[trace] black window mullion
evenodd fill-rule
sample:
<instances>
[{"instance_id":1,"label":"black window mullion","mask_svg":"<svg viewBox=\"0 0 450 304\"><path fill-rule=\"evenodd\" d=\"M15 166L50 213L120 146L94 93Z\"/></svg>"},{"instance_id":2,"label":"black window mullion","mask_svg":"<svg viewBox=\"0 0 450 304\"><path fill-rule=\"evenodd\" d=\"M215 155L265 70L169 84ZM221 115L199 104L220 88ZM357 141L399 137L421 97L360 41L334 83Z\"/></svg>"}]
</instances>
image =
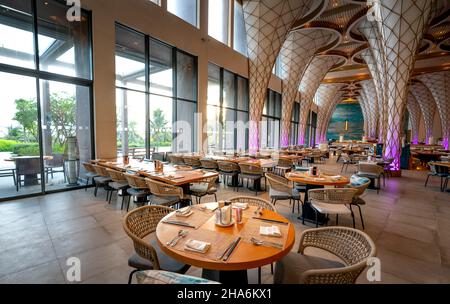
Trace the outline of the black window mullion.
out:
<instances>
[{"instance_id":1,"label":"black window mullion","mask_svg":"<svg viewBox=\"0 0 450 304\"><path fill-rule=\"evenodd\" d=\"M237 116L238 102L238 77L235 73L234 75L234 149L236 152L237 148L237 122L238 118Z\"/></svg>"},{"instance_id":2,"label":"black window mullion","mask_svg":"<svg viewBox=\"0 0 450 304\"><path fill-rule=\"evenodd\" d=\"M150 160L150 149L151 148L150 137L150 93L149 95L150 89L150 68L149 70L150 64L150 41L149 37L145 34L145 69L144 67L145 73L145 117L146 121L145 128L145 141L146 157Z\"/></svg>"},{"instance_id":3,"label":"black window mullion","mask_svg":"<svg viewBox=\"0 0 450 304\"><path fill-rule=\"evenodd\" d=\"M173 126L175 121L175 126L176 126L175 130L172 129L172 140L175 140L176 136L177 136L178 132L177 115L177 62L177 49L172 47L172 70L173 68L172 79L173 86L172 95L173 95L172 99L172 128ZM172 151L175 152L179 152L177 151Z\"/></svg>"}]
</instances>

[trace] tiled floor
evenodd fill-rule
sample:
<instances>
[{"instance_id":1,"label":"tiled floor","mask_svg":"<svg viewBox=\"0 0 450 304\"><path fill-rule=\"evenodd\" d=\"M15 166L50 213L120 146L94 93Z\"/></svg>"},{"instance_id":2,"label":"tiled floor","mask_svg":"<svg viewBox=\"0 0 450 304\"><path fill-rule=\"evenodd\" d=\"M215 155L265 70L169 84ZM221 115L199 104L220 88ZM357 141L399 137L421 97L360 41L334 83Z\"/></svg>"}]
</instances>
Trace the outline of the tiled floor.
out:
<instances>
[{"instance_id":1,"label":"tiled floor","mask_svg":"<svg viewBox=\"0 0 450 304\"><path fill-rule=\"evenodd\" d=\"M125 213L120 210L120 203L108 205L105 201L104 192L100 192L98 197L94 198L92 189L88 189L87 193L83 190L56 194L4 203L0 203L0 283L66 283L66 273L69 268L66 263L68 257L78 257L81 261L81 278L83 283L126 283L130 269L127 265L128 256L133 252L132 243L123 230L121 221ZM366 225L366 231L375 241L381 261L382 275L382 283L450 283L450 193L440 193L438 179L431 180L428 187L424 188L425 172L411 171L403 171L403 178L390 178L378 196L375 190L368 190L364 196L367 204L363 209ZM292 214L288 201L276 204L278 211L295 223L297 239L301 231L313 225L303 226L297 218L298 214ZM219 200L239 195L254 195L254 191L242 190L238 193L221 188L219 194ZM338 172L340 168L332 158L327 165L327 172ZM263 282L271 283L270 267L263 267ZM256 283L256 271L251 270L249 274L250 283ZM351 226L351 219L340 219L340 225ZM191 268L189 274L200 275L200 269ZM367 283L364 273L357 282ZM267 192L257 195L267 199ZM358 227L360 222L357 216Z\"/></svg>"}]
</instances>

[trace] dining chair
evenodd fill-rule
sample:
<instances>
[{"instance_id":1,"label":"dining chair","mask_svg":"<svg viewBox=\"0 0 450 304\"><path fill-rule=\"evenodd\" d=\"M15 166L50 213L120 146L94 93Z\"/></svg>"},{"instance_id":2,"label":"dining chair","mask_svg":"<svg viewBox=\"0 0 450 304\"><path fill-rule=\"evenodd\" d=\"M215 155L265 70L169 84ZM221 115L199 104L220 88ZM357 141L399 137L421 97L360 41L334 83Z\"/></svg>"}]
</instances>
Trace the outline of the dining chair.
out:
<instances>
[{"instance_id":1,"label":"dining chair","mask_svg":"<svg viewBox=\"0 0 450 304\"><path fill-rule=\"evenodd\" d=\"M127 205L127 211L129 210L129 206L130 204L131 198L133 198L133 202L138 201L139 203L139 200L142 204L148 202L148 196L152 194L151 193L144 178L139 176L135 174L125 173L124 175L130 187L130 188L127 189L128 198ZM121 209L123 209L123 205L122 203Z\"/></svg>"},{"instance_id":2,"label":"dining chair","mask_svg":"<svg viewBox=\"0 0 450 304\"><path fill-rule=\"evenodd\" d=\"M105 167L98 165L92 165L98 175L97 177L94 177L95 188L94 192L94 196L97 196L98 189L101 185L107 191L107 195L106 200L108 200L108 196L109 194L108 192L109 188L108 183L112 181L112 180L107 171Z\"/></svg>"},{"instance_id":3,"label":"dining chair","mask_svg":"<svg viewBox=\"0 0 450 304\"><path fill-rule=\"evenodd\" d=\"M134 269L129 275L128 284L131 284L134 272L146 270L163 270L183 274L191 267L170 257L163 252L154 237L149 241L145 238L154 233L158 224L162 218L175 210L165 206L144 206L133 210L126 215L123 221L123 227L127 235L132 239L135 251L128 261L128 265Z\"/></svg>"},{"instance_id":4,"label":"dining chair","mask_svg":"<svg viewBox=\"0 0 450 304\"><path fill-rule=\"evenodd\" d=\"M44 165L46 180L48 183L48 180L49 174L53 180L54 174L57 173L63 173L63 178L65 183L66 181L66 176L64 162L64 155L62 154L53 154L51 159L44 160Z\"/></svg>"},{"instance_id":5,"label":"dining chair","mask_svg":"<svg viewBox=\"0 0 450 304\"><path fill-rule=\"evenodd\" d=\"M194 157L184 157L183 160L186 165L190 166L194 169L198 169L202 167L202 165L199 159Z\"/></svg>"},{"instance_id":6,"label":"dining chair","mask_svg":"<svg viewBox=\"0 0 450 304\"><path fill-rule=\"evenodd\" d=\"M0 177L12 177L13 179L14 185L15 187L17 183L16 180L16 169L14 168L7 168L5 169L0 169Z\"/></svg>"},{"instance_id":7,"label":"dining chair","mask_svg":"<svg viewBox=\"0 0 450 304\"><path fill-rule=\"evenodd\" d=\"M187 202L191 203L191 197L183 192L183 188L165 183L152 179L146 178L145 180L149 189L150 189L151 195L147 196L150 204L166 206L173 206L182 203Z\"/></svg>"},{"instance_id":8,"label":"dining chair","mask_svg":"<svg viewBox=\"0 0 450 304\"><path fill-rule=\"evenodd\" d=\"M183 158L179 156L172 154L169 155L170 162L176 165L183 165L185 164Z\"/></svg>"},{"instance_id":9,"label":"dining chair","mask_svg":"<svg viewBox=\"0 0 450 304\"><path fill-rule=\"evenodd\" d=\"M448 175L448 169L446 170L442 167L430 162L428 165L430 169L430 173L427 174L427 178L425 184L425 186L426 188L430 177L439 177L440 179L440 189L442 190L444 187L446 183L446 179Z\"/></svg>"},{"instance_id":10,"label":"dining chair","mask_svg":"<svg viewBox=\"0 0 450 304\"><path fill-rule=\"evenodd\" d=\"M25 182L25 177L23 180L22 177L25 176L36 176L35 180L39 180L43 179L40 177L36 177L41 175L41 171L40 160L39 158L18 158L16 159L15 160L16 168L15 173L16 171L16 191L20 191L19 190L22 186L22 182Z\"/></svg>"},{"instance_id":11,"label":"dining chair","mask_svg":"<svg viewBox=\"0 0 450 304\"><path fill-rule=\"evenodd\" d=\"M315 212L316 218L316 227L318 227L318 212L327 216L332 215L336 215L336 225L338 225L339 215L352 215L353 225L355 229L355 221L354 214L351 208L349 207L357 190L350 188L327 188L323 189L312 189L308 191L308 197L312 208Z\"/></svg>"},{"instance_id":12,"label":"dining chair","mask_svg":"<svg viewBox=\"0 0 450 304\"><path fill-rule=\"evenodd\" d=\"M376 179L377 183L376 189L378 194L381 187L381 183L380 180L383 175L383 181L385 185L385 180L384 169L383 167L376 164L364 163L359 163L358 166L358 170L356 174L361 177L366 177L375 181Z\"/></svg>"},{"instance_id":13,"label":"dining chair","mask_svg":"<svg viewBox=\"0 0 450 304\"><path fill-rule=\"evenodd\" d=\"M277 165L275 167L275 171L278 175L283 176L288 172L290 172L292 169L294 164L292 159L279 158L278 161Z\"/></svg>"},{"instance_id":14,"label":"dining chair","mask_svg":"<svg viewBox=\"0 0 450 304\"><path fill-rule=\"evenodd\" d=\"M216 186L216 182L218 178L219 177L215 176L213 177L209 177L202 180L198 182L192 183L190 185L190 192L192 196L196 197L196 203L199 204L201 203L201 198L204 196L210 195L214 195L215 199L215 202L217 202L217 192L218 190Z\"/></svg>"},{"instance_id":15,"label":"dining chair","mask_svg":"<svg viewBox=\"0 0 450 304\"><path fill-rule=\"evenodd\" d=\"M229 200L233 203L246 203L250 206L253 206L268 210L275 212L277 212L275 206L271 203L263 199L255 197L243 196L237 196L239 197L234 197ZM258 284L261 284L261 267L259 267L258 270ZM271 274L273 275L274 272L273 263L271 263Z\"/></svg>"},{"instance_id":16,"label":"dining chair","mask_svg":"<svg viewBox=\"0 0 450 304\"><path fill-rule=\"evenodd\" d=\"M356 206L359 210L360 218L363 230L365 229L365 227L362 213L361 206L365 205L366 204L365 200L361 198L361 196L365 191L371 183L370 179L364 177L360 177L356 175L352 175L350 178L350 184L345 187L348 188L352 188L357 190L350 205L350 209L352 206Z\"/></svg>"},{"instance_id":17,"label":"dining chair","mask_svg":"<svg viewBox=\"0 0 450 304\"><path fill-rule=\"evenodd\" d=\"M269 196L273 205L277 205L276 204L278 200L289 200L290 205L292 202L292 213L296 212L295 211L295 204L297 201L297 208L300 213L300 204L301 202L303 207L303 204L300 193L296 188L295 190L293 183L287 179L278 175L271 173L266 173L265 176L267 180L269 187Z\"/></svg>"},{"instance_id":18,"label":"dining chair","mask_svg":"<svg viewBox=\"0 0 450 304\"><path fill-rule=\"evenodd\" d=\"M367 266L369 259L376 256L376 247L372 239L365 233L359 230L345 227L323 227L325 228L308 229L301 234L299 248L297 252L290 252L280 260L276 262L274 280L274 284L354 284L359 276ZM307 248L316 248L327 252L340 260L340 262L305 253Z\"/></svg>"},{"instance_id":19,"label":"dining chair","mask_svg":"<svg viewBox=\"0 0 450 304\"><path fill-rule=\"evenodd\" d=\"M341 174L342 173L343 173L345 167L345 172L347 172L349 164L350 165L356 165L356 161L352 159L354 158L350 156L346 153L342 153L340 157L342 160Z\"/></svg>"},{"instance_id":20,"label":"dining chair","mask_svg":"<svg viewBox=\"0 0 450 304\"><path fill-rule=\"evenodd\" d=\"M248 186L248 182L250 179L253 183L253 186L255 191L255 195L257 195L258 191L257 187L255 187L256 182L260 182L263 178L265 179L263 170L261 167L248 164L244 164L240 163L239 165L240 169L239 180L242 180L242 184L246 178L247 180L247 188Z\"/></svg>"},{"instance_id":21,"label":"dining chair","mask_svg":"<svg viewBox=\"0 0 450 304\"><path fill-rule=\"evenodd\" d=\"M229 161L219 161L217 162L219 171L219 175L222 176L222 180L224 184L228 186L228 180L230 176L232 178L232 180L237 178L240 172L240 168L239 165L233 162Z\"/></svg>"},{"instance_id":22,"label":"dining chair","mask_svg":"<svg viewBox=\"0 0 450 304\"><path fill-rule=\"evenodd\" d=\"M212 171L216 171L218 169L218 165L217 161L213 160L203 159L200 160L201 166L202 168L208 170Z\"/></svg>"},{"instance_id":23,"label":"dining chair","mask_svg":"<svg viewBox=\"0 0 450 304\"><path fill-rule=\"evenodd\" d=\"M124 202L125 196L128 196L126 190L130 187L125 176L123 172L120 172L116 170L110 169L106 169L112 181L108 183L109 189L110 187L109 194L109 198L108 203L111 203L112 199L113 192L117 192L117 196L121 190L122 194L122 209Z\"/></svg>"},{"instance_id":24,"label":"dining chair","mask_svg":"<svg viewBox=\"0 0 450 304\"><path fill-rule=\"evenodd\" d=\"M89 186L89 181L90 179L93 183L94 182L94 178L99 176L96 171L92 164L87 162L83 162L82 164L84 168L86 171L85 175L86 179L86 184L85 191L87 191L87 187Z\"/></svg>"}]
</instances>

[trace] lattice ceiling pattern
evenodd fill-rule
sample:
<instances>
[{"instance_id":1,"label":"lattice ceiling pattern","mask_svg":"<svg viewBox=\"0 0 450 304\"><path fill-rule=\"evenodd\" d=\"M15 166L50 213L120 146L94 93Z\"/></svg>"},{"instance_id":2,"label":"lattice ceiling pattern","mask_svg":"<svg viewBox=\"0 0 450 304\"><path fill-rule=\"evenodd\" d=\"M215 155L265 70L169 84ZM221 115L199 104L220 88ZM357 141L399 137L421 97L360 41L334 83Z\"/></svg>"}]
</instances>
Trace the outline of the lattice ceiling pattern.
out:
<instances>
[{"instance_id":1,"label":"lattice ceiling pattern","mask_svg":"<svg viewBox=\"0 0 450 304\"><path fill-rule=\"evenodd\" d=\"M308 66L302 78L300 85L300 91L301 101L300 110L299 133L298 144L303 145L304 144L307 120L309 111L313 102L314 96L321 82L330 69L336 65L344 63L342 57L330 55L328 56L315 56Z\"/></svg>"},{"instance_id":2,"label":"lattice ceiling pattern","mask_svg":"<svg viewBox=\"0 0 450 304\"><path fill-rule=\"evenodd\" d=\"M249 0L243 2L244 17L247 36L249 64L249 82L250 116L249 145L252 151L258 149L259 145L259 132L258 123L261 119L266 92L273 67L277 56L294 22L310 10L314 1L310 0Z\"/></svg>"},{"instance_id":3,"label":"lattice ceiling pattern","mask_svg":"<svg viewBox=\"0 0 450 304\"><path fill-rule=\"evenodd\" d=\"M368 131L367 136L370 138L377 138L378 118L378 103L376 91L375 86L373 80L367 80L361 82L362 88L362 93L363 91L366 98L366 105L368 116Z\"/></svg>"},{"instance_id":4,"label":"lattice ceiling pattern","mask_svg":"<svg viewBox=\"0 0 450 304\"><path fill-rule=\"evenodd\" d=\"M305 71L318 49L327 44L336 36L332 31L324 29L302 29L290 33L283 45L280 55L282 70L282 111L281 134L281 145L284 147L289 145L289 141L290 127L293 107L301 79Z\"/></svg>"},{"instance_id":5,"label":"lattice ceiling pattern","mask_svg":"<svg viewBox=\"0 0 450 304\"><path fill-rule=\"evenodd\" d=\"M385 156L389 158L395 158L392 166L394 170L400 170L401 140L401 128L407 96L407 86L414 62L416 52L423 35L424 30L428 25L431 9L431 2L427 1L420 1L408 0L398 1L391 0L380 2L381 20L381 39L384 50L386 63L386 73L388 116L388 126L386 138Z\"/></svg>"},{"instance_id":6,"label":"lattice ceiling pattern","mask_svg":"<svg viewBox=\"0 0 450 304\"><path fill-rule=\"evenodd\" d=\"M407 105L407 109L409 113L409 117L411 126L411 133L412 143L417 144L418 144L419 140L419 130L421 115L422 115L421 110L417 101L413 94L410 91L408 94Z\"/></svg>"},{"instance_id":7,"label":"lattice ceiling pattern","mask_svg":"<svg viewBox=\"0 0 450 304\"><path fill-rule=\"evenodd\" d=\"M410 86L410 90L416 99L421 109L423 115L426 132L426 142L431 137L433 133L433 129L434 117L436 109L436 103L430 91L426 86L419 82L416 82Z\"/></svg>"},{"instance_id":8,"label":"lattice ceiling pattern","mask_svg":"<svg viewBox=\"0 0 450 304\"><path fill-rule=\"evenodd\" d=\"M450 72L441 72L437 73L433 73L424 75L417 78L424 83L431 92L433 96L438 108L441 121L444 145L447 150L449 146L450 126Z\"/></svg>"}]
</instances>

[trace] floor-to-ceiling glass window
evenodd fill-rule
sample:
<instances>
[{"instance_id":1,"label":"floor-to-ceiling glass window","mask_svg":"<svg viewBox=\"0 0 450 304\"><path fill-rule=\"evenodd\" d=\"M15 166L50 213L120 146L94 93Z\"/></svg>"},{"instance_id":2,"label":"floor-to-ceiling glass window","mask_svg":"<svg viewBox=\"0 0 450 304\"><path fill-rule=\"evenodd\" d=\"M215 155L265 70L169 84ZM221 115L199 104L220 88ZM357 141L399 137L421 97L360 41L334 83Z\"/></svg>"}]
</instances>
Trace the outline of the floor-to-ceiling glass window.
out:
<instances>
[{"instance_id":1,"label":"floor-to-ceiling glass window","mask_svg":"<svg viewBox=\"0 0 450 304\"><path fill-rule=\"evenodd\" d=\"M209 64L208 84L207 119L208 146L210 151L233 151L246 150L247 146L248 130L248 83L246 79L219 67L213 64Z\"/></svg>"},{"instance_id":2,"label":"floor-to-ceiling glass window","mask_svg":"<svg viewBox=\"0 0 450 304\"><path fill-rule=\"evenodd\" d=\"M93 158L92 100L90 12L81 10L81 21L71 22L66 18L67 6L59 1L34 1L20 0L0 0L0 106L2 110L0 114L0 198L19 196L80 186L84 173L81 163Z\"/></svg>"},{"instance_id":3,"label":"floor-to-ceiling glass window","mask_svg":"<svg viewBox=\"0 0 450 304\"><path fill-rule=\"evenodd\" d=\"M317 125L317 113L313 111L311 111L310 130L310 138L309 143L310 147L315 147L316 143L316 139Z\"/></svg>"},{"instance_id":4,"label":"floor-to-ceiling glass window","mask_svg":"<svg viewBox=\"0 0 450 304\"><path fill-rule=\"evenodd\" d=\"M195 114L197 110L197 67L196 58L171 46L121 25L116 24L116 98L117 120L117 137L118 155L127 155L138 158L145 156L149 157L154 152L191 152L195 150L195 137L196 131Z\"/></svg>"},{"instance_id":5,"label":"floor-to-ceiling glass window","mask_svg":"<svg viewBox=\"0 0 450 304\"><path fill-rule=\"evenodd\" d=\"M268 148L279 149L280 130L281 110L281 94L276 92L269 89L267 95L266 101L264 106L262 120L260 128L260 136L261 148Z\"/></svg>"},{"instance_id":6,"label":"floor-to-ceiling glass window","mask_svg":"<svg viewBox=\"0 0 450 304\"><path fill-rule=\"evenodd\" d=\"M298 135L299 121L300 107L300 103L296 102L294 104L291 120L291 124L290 137L289 144L292 146L297 145L298 141Z\"/></svg>"}]
</instances>

